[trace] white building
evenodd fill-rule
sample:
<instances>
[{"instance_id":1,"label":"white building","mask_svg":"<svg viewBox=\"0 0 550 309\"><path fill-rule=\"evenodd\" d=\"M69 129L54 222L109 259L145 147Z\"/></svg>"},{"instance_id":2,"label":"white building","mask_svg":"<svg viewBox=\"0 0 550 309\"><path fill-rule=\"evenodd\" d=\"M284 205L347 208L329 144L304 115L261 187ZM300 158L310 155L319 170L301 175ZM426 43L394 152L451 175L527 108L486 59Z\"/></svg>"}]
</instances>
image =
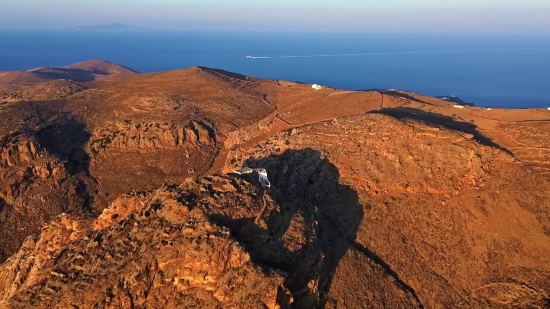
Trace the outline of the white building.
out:
<instances>
[{"instance_id":1,"label":"white building","mask_svg":"<svg viewBox=\"0 0 550 309\"><path fill-rule=\"evenodd\" d=\"M317 84L313 84L312 87L313 89L318 90L322 89L322 86Z\"/></svg>"},{"instance_id":2,"label":"white building","mask_svg":"<svg viewBox=\"0 0 550 309\"><path fill-rule=\"evenodd\" d=\"M465 107L462 105L455 104L454 107L457 108L462 109Z\"/></svg>"}]
</instances>

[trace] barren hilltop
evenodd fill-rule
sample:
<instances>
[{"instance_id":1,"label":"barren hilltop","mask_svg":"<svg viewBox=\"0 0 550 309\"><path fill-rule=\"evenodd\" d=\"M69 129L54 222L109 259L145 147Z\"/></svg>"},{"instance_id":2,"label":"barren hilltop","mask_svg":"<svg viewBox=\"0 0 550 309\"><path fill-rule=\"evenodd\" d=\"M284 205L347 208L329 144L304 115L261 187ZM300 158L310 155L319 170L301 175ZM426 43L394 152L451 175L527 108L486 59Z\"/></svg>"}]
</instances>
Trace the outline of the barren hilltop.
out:
<instances>
[{"instance_id":1,"label":"barren hilltop","mask_svg":"<svg viewBox=\"0 0 550 309\"><path fill-rule=\"evenodd\" d=\"M221 308L550 308L550 110L505 110L465 106L405 91L345 91L324 87L317 91L307 84L261 79L215 69L200 67L143 75L122 66L101 61L89 61L59 69L43 68L21 73L0 73L0 234L0 307L5 308ZM272 186L262 189L256 178L231 174L243 166L266 169Z\"/></svg>"},{"instance_id":2,"label":"barren hilltop","mask_svg":"<svg viewBox=\"0 0 550 309\"><path fill-rule=\"evenodd\" d=\"M78 81L91 81L121 75L135 74L137 72L129 68L102 60L91 60L77 63L61 68L42 67L33 69L26 71L14 71L0 72L0 87L13 86L26 86L35 85L49 81L59 80Z\"/></svg>"}]
</instances>

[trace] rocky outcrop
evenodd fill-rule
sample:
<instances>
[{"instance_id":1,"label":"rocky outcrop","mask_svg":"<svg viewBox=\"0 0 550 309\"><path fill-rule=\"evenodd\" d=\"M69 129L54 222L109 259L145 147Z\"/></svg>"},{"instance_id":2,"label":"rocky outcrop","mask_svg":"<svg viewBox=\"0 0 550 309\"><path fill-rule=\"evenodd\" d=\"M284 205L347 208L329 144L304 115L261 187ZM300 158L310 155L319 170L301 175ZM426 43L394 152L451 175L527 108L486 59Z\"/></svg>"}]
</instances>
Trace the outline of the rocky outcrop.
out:
<instances>
[{"instance_id":1,"label":"rocky outcrop","mask_svg":"<svg viewBox=\"0 0 550 309\"><path fill-rule=\"evenodd\" d=\"M26 239L18 253L11 257L2 267L2 275L0 275L0 296L3 300L8 299L25 289L30 287L38 283L46 276L52 274L51 265L52 259L58 256L63 249L71 242L84 236L89 224L86 220L76 217L63 214L54 220L41 229L40 235L36 235L30 236Z\"/></svg>"},{"instance_id":2,"label":"rocky outcrop","mask_svg":"<svg viewBox=\"0 0 550 309\"><path fill-rule=\"evenodd\" d=\"M20 163L29 163L37 158L37 148L36 142L30 139L19 132L14 132L4 136L0 141L0 168L4 168L16 166Z\"/></svg>"},{"instance_id":3,"label":"rocky outcrop","mask_svg":"<svg viewBox=\"0 0 550 309\"><path fill-rule=\"evenodd\" d=\"M212 125L205 120L190 121L185 124L179 124L175 122L164 123L152 122L136 122L129 120L122 123L117 123L102 127L92 132L89 143L86 147L91 155L90 172L102 185L94 206L99 212L121 195L129 192L153 190L165 183L180 183L187 177L206 172L217 154L220 144L217 140L219 134Z\"/></svg>"},{"instance_id":4,"label":"rocky outcrop","mask_svg":"<svg viewBox=\"0 0 550 309\"><path fill-rule=\"evenodd\" d=\"M0 200L4 205L0 213L0 221L2 225L0 232L0 260L2 261L12 254L16 252L28 235L38 232L41 226L62 212L84 213L88 211L92 202L95 183L82 167L87 161L86 155L76 148L65 155L59 156L49 150L52 146L45 137L50 129L46 129L39 132L32 131L24 132L14 132L3 137L0 141L0 181L2 185L0 189ZM64 151L56 147L57 151Z\"/></svg>"},{"instance_id":5,"label":"rocky outcrop","mask_svg":"<svg viewBox=\"0 0 550 309\"><path fill-rule=\"evenodd\" d=\"M166 188L141 196L128 196L120 198L97 219L93 221L63 215L42 230L40 236L28 238L20 252L12 257L0 267L0 307L21 308L31 306L35 308L60 307L98 308L125 307L140 308L163 307L196 307L207 308L230 307L257 308L286 308L292 298L283 286L283 273L254 264L242 246L231 237L229 229L217 225L203 212L209 205L178 188ZM254 198L244 193L241 198Z\"/></svg>"},{"instance_id":6,"label":"rocky outcrop","mask_svg":"<svg viewBox=\"0 0 550 309\"><path fill-rule=\"evenodd\" d=\"M131 151L147 150L155 148L166 149L178 149L186 146L191 147L211 145L216 142L216 136L213 128L204 122L198 122L194 121L185 126L179 126L174 123L150 123L142 122L134 124L131 120L127 120L124 124L117 124L94 131L90 144L91 152L95 154L112 149Z\"/></svg>"}]
</instances>

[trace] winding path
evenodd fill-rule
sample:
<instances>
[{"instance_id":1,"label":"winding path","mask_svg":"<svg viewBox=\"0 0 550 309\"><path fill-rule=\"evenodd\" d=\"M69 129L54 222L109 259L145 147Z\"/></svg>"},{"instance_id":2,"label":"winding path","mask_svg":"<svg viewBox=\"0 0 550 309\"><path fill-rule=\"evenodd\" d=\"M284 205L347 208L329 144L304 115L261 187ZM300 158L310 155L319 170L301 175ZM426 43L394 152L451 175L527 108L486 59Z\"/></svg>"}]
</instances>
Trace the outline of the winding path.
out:
<instances>
[{"instance_id":1,"label":"winding path","mask_svg":"<svg viewBox=\"0 0 550 309\"><path fill-rule=\"evenodd\" d=\"M293 124L284 119L280 116L280 112L275 104L274 104L267 100L267 94L264 94L262 98L263 102L275 109L276 114L275 117L290 127L299 127L332 120L341 116L336 116L318 120L313 121L309 122L305 122L297 124ZM378 92L381 96L380 109L382 109L383 101L383 97L382 93Z\"/></svg>"},{"instance_id":2,"label":"winding path","mask_svg":"<svg viewBox=\"0 0 550 309\"><path fill-rule=\"evenodd\" d=\"M381 109L385 108L383 106L384 100L384 96L382 92L380 91L375 91L381 96L380 109Z\"/></svg>"},{"instance_id":3,"label":"winding path","mask_svg":"<svg viewBox=\"0 0 550 309\"><path fill-rule=\"evenodd\" d=\"M269 101L267 99L267 94L264 94L262 98L263 102L270 106L274 109L276 113L275 117L284 123L289 126L294 126L280 116L280 112L278 109L278 107Z\"/></svg>"},{"instance_id":4,"label":"winding path","mask_svg":"<svg viewBox=\"0 0 550 309\"><path fill-rule=\"evenodd\" d=\"M274 117L281 122L288 128L294 128L333 120L340 116L338 116L307 122L293 124L283 118L280 111L277 106L271 102L267 98L268 94L263 94L261 98L262 102L271 107L275 115ZM221 172L226 161L229 154L232 150L228 149L223 145L217 156L212 163L209 170L205 174L210 174L217 173ZM223 79L235 80L242 81L233 77L225 75L221 73L214 70L206 69L211 73L218 76ZM383 108L384 98L383 94L379 91L376 91L381 95L380 108L381 110ZM248 96L255 99L259 99L257 95L245 94ZM275 134L285 129L284 128L273 133ZM280 85L279 80L273 80L279 85Z\"/></svg>"}]
</instances>

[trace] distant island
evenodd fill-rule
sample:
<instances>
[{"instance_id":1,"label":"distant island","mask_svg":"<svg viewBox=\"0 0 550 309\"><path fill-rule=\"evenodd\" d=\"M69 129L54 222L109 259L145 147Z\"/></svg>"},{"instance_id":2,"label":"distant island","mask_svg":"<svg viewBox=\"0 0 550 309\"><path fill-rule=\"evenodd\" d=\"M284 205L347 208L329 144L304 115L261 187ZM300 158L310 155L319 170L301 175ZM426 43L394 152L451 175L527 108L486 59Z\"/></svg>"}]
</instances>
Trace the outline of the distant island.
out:
<instances>
[{"instance_id":1,"label":"distant island","mask_svg":"<svg viewBox=\"0 0 550 309\"><path fill-rule=\"evenodd\" d=\"M128 25L116 22L115 23L98 25L72 27L67 30L78 31L132 31L145 30L145 28L138 27L136 26Z\"/></svg>"},{"instance_id":2,"label":"distant island","mask_svg":"<svg viewBox=\"0 0 550 309\"><path fill-rule=\"evenodd\" d=\"M462 99L454 95L447 95L445 96L435 96L436 98L453 103L454 103L467 106L475 106L475 104L463 101Z\"/></svg>"}]
</instances>

